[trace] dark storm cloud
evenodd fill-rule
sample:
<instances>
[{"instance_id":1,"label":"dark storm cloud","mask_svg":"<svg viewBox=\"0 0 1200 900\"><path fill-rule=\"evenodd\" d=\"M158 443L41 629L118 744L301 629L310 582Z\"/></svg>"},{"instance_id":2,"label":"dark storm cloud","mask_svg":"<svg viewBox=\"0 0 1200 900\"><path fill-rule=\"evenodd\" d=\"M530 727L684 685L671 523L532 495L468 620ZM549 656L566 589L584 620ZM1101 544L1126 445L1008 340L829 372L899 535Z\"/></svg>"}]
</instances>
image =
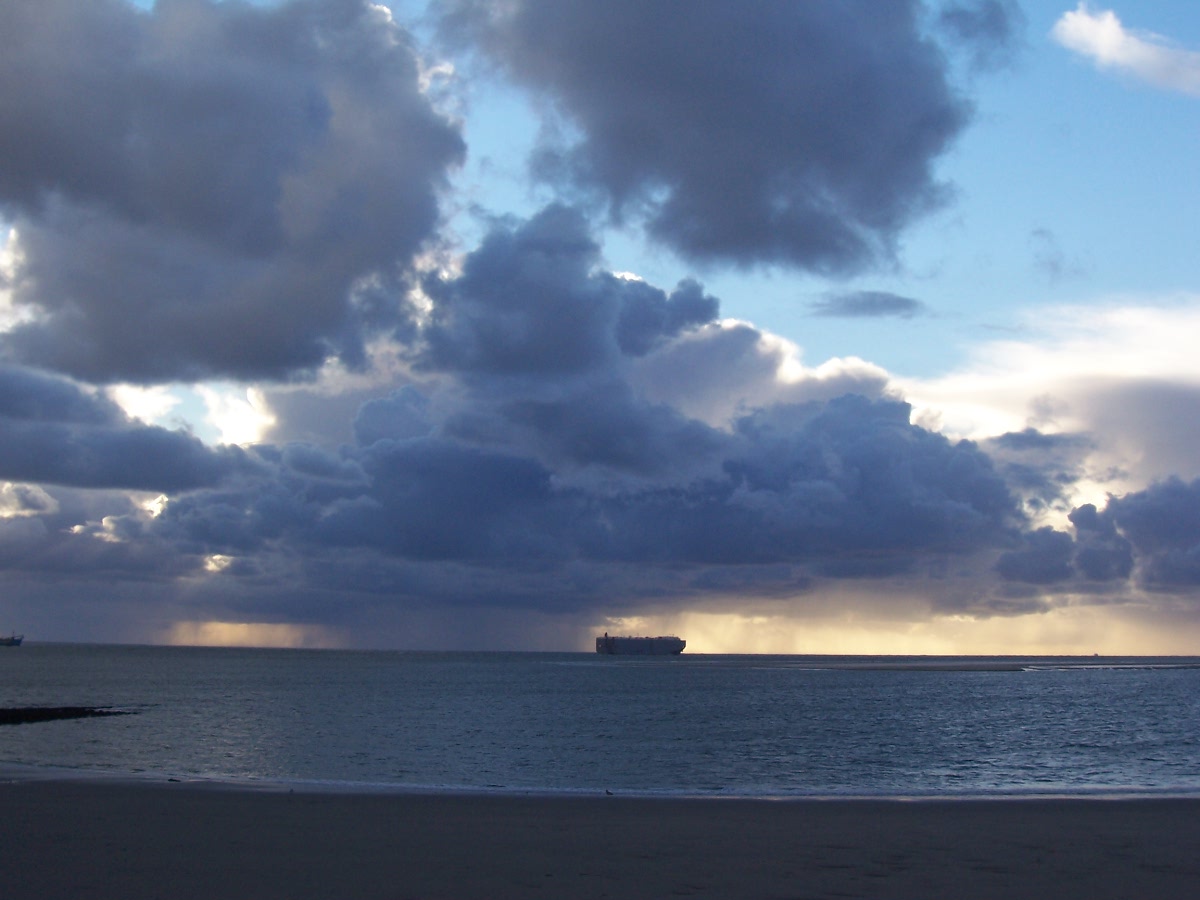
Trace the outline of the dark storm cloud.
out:
<instances>
[{"instance_id":1,"label":"dark storm cloud","mask_svg":"<svg viewBox=\"0 0 1200 900\"><path fill-rule=\"evenodd\" d=\"M912 298L881 291L857 291L830 295L811 305L813 315L824 317L859 318L872 318L889 317L910 318L927 312L924 304Z\"/></svg>"},{"instance_id":2,"label":"dark storm cloud","mask_svg":"<svg viewBox=\"0 0 1200 900\"><path fill-rule=\"evenodd\" d=\"M363 404L353 427L356 441L333 450L300 443L254 447L255 474L174 496L157 519L136 511L106 519L107 534L142 534L197 561L216 553L234 559L220 577L247 587L277 577L413 602L489 605L581 612L645 602L687 602L728 583L727 568L736 568L743 596L775 597L809 589L816 579L900 577L919 561L1010 546L1022 521L1020 506L984 452L969 442L956 443L912 424L907 403L852 394L800 403L771 400L716 427L648 397L627 379L629 369L711 330L717 302L692 282L669 294L642 283L615 278L597 269L596 245L578 215L556 206L524 223L501 223L462 264L461 275L428 278L425 287L434 304L420 361L427 379ZM736 354L713 357L736 371ZM741 343L741 353L757 354L755 343Z\"/></svg>"},{"instance_id":3,"label":"dark storm cloud","mask_svg":"<svg viewBox=\"0 0 1200 900\"><path fill-rule=\"evenodd\" d=\"M581 374L610 367L619 355L637 357L689 327L713 320L719 305L694 282L685 281L670 295L646 284L595 270L600 249L578 210L552 205L526 222L500 224L465 261L461 277L449 280L431 276L424 280L425 291L434 302L431 324L425 329L425 368L474 376L561 376Z\"/></svg>"},{"instance_id":4,"label":"dark storm cloud","mask_svg":"<svg viewBox=\"0 0 1200 900\"><path fill-rule=\"evenodd\" d=\"M372 399L361 406L354 422L354 435L357 443L366 446L385 439L400 440L428 435L432 427L428 397L412 386L406 386L382 398Z\"/></svg>"},{"instance_id":5,"label":"dark storm cloud","mask_svg":"<svg viewBox=\"0 0 1200 900\"><path fill-rule=\"evenodd\" d=\"M1045 527L1024 536L1022 547L1001 556L995 568L1004 579L1031 585L1066 585L1085 590L1121 588L1131 582L1154 591L1184 591L1200 585L1200 481L1187 482L1173 478L1122 496L1110 496L1103 511L1089 503L1073 509L1068 518L1076 531L1074 536Z\"/></svg>"},{"instance_id":6,"label":"dark storm cloud","mask_svg":"<svg viewBox=\"0 0 1200 900\"><path fill-rule=\"evenodd\" d=\"M1040 511L1056 507L1062 508L1071 487L1082 477L1084 460L1095 448L1095 441L1090 435L1069 433L1043 433L1031 427L1019 432L1011 432L980 442L983 448L993 460L1012 490L1018 494L1031 509Z\"/></svg>"},{"instance_id":7,"label":"dark storm cloud","mask_svg":"<svg viewBox=\"0 0 1200 900\"><path fill-rule=\"evenodd\" d=\"M442 7L443 32L452 40L474 46L515 81L551 99L578 139L573 143L543 141L534 168L539 176L601 197L614 219L643 220L649 234L693 261L797 266L830 273L851 271L892 257L898 232L916 216L943 201L946 189L933 176L932 164L966 124L967 106L948 83L942 49L921 34L921 5L915 2L759 3L700 2L682 6L626 0L606 3L564 3L559 0L458 0Z\"/></svg>"},{"instance_id":8,"label":"dark storm cloud","mask_svg":"<svg viewBox=\"0 0 1200 900\"><path fill-rule=\"evenodd\" d=\"M771 402L736 416L728 428L718 428L648 398L628 380L629 369L711 330L718 303L689 281L672 294L598 270L598 248L579 214L553 206L527 222L501 222L463 262L460 275L429 276L423 285L434 306L423 333L429 342L415 357L430 380L363 404L353 429L358 441L337 451L259 448L258 457L276 468L271 477L173 500L154 528L197 553L270 554L276 546L299 548L310 564L336 553L377 552L391 578L433 579L431 564L476 601L572 610L654 596L690 598L717 581L720 567L740 566L746 596L807 588L814 574L824 577L885 577L910 571L914 557L970 553L1011 543L1021 509L986 455L970 442L955 443L911 424L907 403L850 395L804 403ZM738 369L738 353L758 356L758 337L718 357L720 371ZM420 593L413 585L392 581L394 591Z\"/></svg>"},{"instance_id":9,"label":"dark storm cloud","mask_svg":"<svg viewBox=\"0 0 1200 900\"><path fill-rule=\"evenodd\" d=\"M1082 577L1088 580L1100 582L1128 579L1133 569L1133 552L1129 541L1118 533L1110 517L1100 515L1093 504L1086 504L1073 510L1068 518L1076 530L1075 566Z\"/></svg>"},{"instance_id":10,"label":"dark storm cloud","mask_svg":"<svg viewBox=\"0 0 1200 900\"><path fill-rule=\"evenodd\" d=\"M117 406L102 396L90 394L68 380L10 366L0 366L0 480L96 488L122 488L166 492L211 486L228 477L253 471L255 466L238 447L210 449L192 435L131 422Z\"/></svg>"},{"instance_id":11,"label":"dark storm cloud","mask_svg":"<svg viewBox=\"0 0 1200 900\"><path fill-rule=\"evenodd\" d=\"M667 479L680 475L687 477L700 465L712 460L720 442L710 428L680 415L669 407L646 403L623 382L606 382L569 389L556 396L529 397L506 400L497 410L508 439L543 458L565 474L580 467L601 467L626 474ZM456 423L449 423L448 431L454 433Z\"/></svg>"},{"instance_id":12,"label":"dark storm cloud","mask_svg":"<svg viewBox=\"0 0 1200 900\"><path fill-rule=\"evenodd\" d=\"M279 471L258 483L193 493L172 502L153 526L158 537L175 541L190 552L270 556L280 546L290 547L314 566L338 553L374 551L393 578L404 564L413 578L432 578L429 566L438 563L460 591L479 591L456 602L487 602L570 611L617 602L592 590L597 577L625 600L662 593L676 599L693 596L725 566L738 566L745 596L806 587L809 571L824 577L879 577L907 572L916 557L968 553L1010 541L1020 511L984 455L970 443L953 443L910 424L908 404L847 397L830 403L766 411L746 418L732 434L690 423L719 463L709 473L682 480L623 477L590 483L513 446L494 446L446 437L384 438L331 455L310 451L302 469L284 455L271 455ZM626 460L592 459L618 476L626 473ZM694 450L676 446L684 472ZM392 581L393 591L407 593L412 586Z\"/></svg>"},{"instance_id":13,"label":"dark storm cloud","mask_svg":"<svg viewBox=\"0 0 1200 900\"><path fill-rule=\"evenodd\" d=\"M996 571L1006 580L1039 585L1047 585L1067 581L1074 576L1075 570L1072 564L1074 553L1074 542L1069 534L1046 526L1023 536L1023 548L1003 554L996 564Z\"/></svg>"},{"instance_id":14,"label":"dark storm cloud","mask_svg":"<svg viewBox=\"0 0 1200 900\"><path fill-rule=\"evenodd\" d=\"M0 212L17 227L20 251L11 290L15 305L37 313L2 337L8 356L98 382L183 380L213 376L281 378L319 365L333 354L354 365L362 354L363 328L389 323L388 292L369 288L396 279L437 222L437 191L465 151L457 129L436 113L420 90L418 64L405 34L387 22L386 13L359 0L299 1L272 8L197 0L158 4L148 13L116 0L83 3L49 0L0 4Z\"/></svg>"},{"instance_id":15,"label":"dark storm cloud","mask_svg":"<svg viewBox=\"0 0 1200 900\"><path fill-rule=\"evenodd\" d=\"M499 222L455 273L426 276L422 286L432 305L428 317L413 322L412 381L363 403L340 448L299 441L236 450L209 451L188 435L133 424L109 401L64 379L10 367L0 379L0 426L17 439L2 444L0 476L23 482L171 490L172 496L157 517L125 498L68 508L55 496L12 499L8 507L21 518L0 528L0 549L12 570L30 571L67 556L78 578L92 565L100 580L183 579L179 591L211 611L298 616L281 597L295 591L309 620L354 618L341 604L541 610L588 616L702 604L715 593L774 601L807 592L832 579L910 579L959 559L967 569L1006 550L1011 556L996 575L1008 593L971 601L974 613L991 614L1041 602L1035 595L1058 576L1046 562L1055 540L1021 536L1026 524L1020 497L980 445L954 441L912 424L910 405L886 395L886 378L877 374L785 383L776 377L783 359L752 326L720 323L718 302L692 281L669 292L604 272L595 240L579 213L555 205L528 220ZM758 385L717 417L687 412L689 389L704 408L721 378ZM664 402L646 374L668 372L687 359ZM1007 438L1011 453L1051 438L1024 433ZM1097 529L1091 548L1101 553L1114 536Z\"/></svg>"},{"instance_id":16,"label":"dark storm cloud","mask_svg":"<svg viewBox=\"0 0 1200 900\"><path fill-rule=\"evenodd\" d=\"M1188 482L1173 478L1119 498L1111 498L1104 512L1133 548L1137 562L1138 579L1147 587L1167 590L1200 586L1200 480Z\"/></svg>"}]
</instances>

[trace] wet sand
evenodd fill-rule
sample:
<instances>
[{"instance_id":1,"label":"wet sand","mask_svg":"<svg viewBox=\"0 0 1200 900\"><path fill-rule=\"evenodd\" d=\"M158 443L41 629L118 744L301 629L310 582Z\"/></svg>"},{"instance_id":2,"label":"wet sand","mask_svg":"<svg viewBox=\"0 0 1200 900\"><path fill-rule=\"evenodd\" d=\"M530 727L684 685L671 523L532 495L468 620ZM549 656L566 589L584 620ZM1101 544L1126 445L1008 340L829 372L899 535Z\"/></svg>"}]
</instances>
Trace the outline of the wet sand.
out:
<instances>
[{"instance_id":1,"label":"wet sand","mask_svg":"<svg viewBox=\"0 0 1200 900\"><path fill-rule=\"evenodd\" d=\"M470 795L344 794L235 789L191 784L17 780L0 784L1 892L9 900L188 898L362 898L462 900L469 898L894 898L1081 898L1194 898L1200 888L1200 799L915 801L768 801Z\"/></svg>"}]
</instances>

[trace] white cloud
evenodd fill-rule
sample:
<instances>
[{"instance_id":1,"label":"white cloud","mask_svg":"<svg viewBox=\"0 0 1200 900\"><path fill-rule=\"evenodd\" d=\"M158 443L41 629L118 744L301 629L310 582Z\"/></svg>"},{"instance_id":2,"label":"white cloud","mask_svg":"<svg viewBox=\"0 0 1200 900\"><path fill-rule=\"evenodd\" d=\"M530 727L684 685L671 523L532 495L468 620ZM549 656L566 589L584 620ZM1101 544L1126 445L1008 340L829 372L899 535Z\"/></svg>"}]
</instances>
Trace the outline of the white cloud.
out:
<instances>
[{"instance_id":1,"label":"white cloud","mask_svg":"<svg viewBox=\"0 0 1200 900\"><path fill-rule=\"evenodd\" d=\"M1169 40L1155 33L1128 30L1112 10L1093 12L1086 3L1080 3L1075 10L1064 14L1057 22L1051 32L1053 38L1064 47L1092 59L1101 67L1121 70L1158 87L1200 96L1200 53L1174 47Z\"/></svg>"},{"instance_id":2,"label":"white cloud","mask_svg":"<svg viewBox=\"0 0 1200 900\"><path fill-rule=\"evenodd\" d=\"M0 332L7 331L20 324L33 320L34 315L30 310L17 308L13 303L12 288L16 275L24 260L24 255L20 242L20 236L17 229L0 220Z\"/></svg>"},{"instance_id":3,"label":"white cloud","mask_svg":"<svg viewBox=\"0 0 1200 900\"><path fill-rule=\"evenodd\" d=\"M131 417L150 425L163 424L171 413L180 403L179 398L172 393L170 387L159 385L150 387L130 384L120 384L108 389L109 396Z\"/></svg>"},{"instance_id":4,"label":"white cloud","mask_svg":"<svg viewBox=\"0 0 1200 900\"><path fill-rule=\"evenodd\" d=\"M1096 480L1079 485L1079 502L1103 502L1104 493L1138 489L1155 480L1175 475L1185 478L1200 477L1200 460L1194 451L1200 440L1200 355L1195 352L1194 335L1200 332L1200 295L1183 295L1155 300L1115 299L1103 304L1073 306L1030 312L1023 328L1029 337L991 342L974 349L967 367L933 380L898 380L906 398L914 404L914 420L952 436L979 440L1032 427L1046 433L1085 433L1093 437L1096 446L1086 463Z\"/></svg>"},{"instance_id":5,"label":"white cloud","mask_svg":"<svg viewBox=\"0 0 1200 900\"><path fill-rule=\"evenodd\" d=\"M195 389L203 399L207 407L206 421L219 432L221 443L245 445L260 442L266 433L276 422L276 418L269 405L262 390L253 387L240 391L234 388L224 388L216 386L199 386Z\"/></svg>"},{"instance_id":6,"label":"white cloud","mask_svg":"<svg viewBox=\"0 0 1200 900\"><path fill-rule=\"evenodd\" d=\"M715 428L728 428L734 419L750 410L775 403L800 403L826 400L849 392L879 397L885 391L888 378L886 370L855 357L833 358L814 368L804 364L800 347L787 339L740 320L726 319L687 332L632 365L631 382L653 402L664 403Z\"/></svg>"}]
</instances>

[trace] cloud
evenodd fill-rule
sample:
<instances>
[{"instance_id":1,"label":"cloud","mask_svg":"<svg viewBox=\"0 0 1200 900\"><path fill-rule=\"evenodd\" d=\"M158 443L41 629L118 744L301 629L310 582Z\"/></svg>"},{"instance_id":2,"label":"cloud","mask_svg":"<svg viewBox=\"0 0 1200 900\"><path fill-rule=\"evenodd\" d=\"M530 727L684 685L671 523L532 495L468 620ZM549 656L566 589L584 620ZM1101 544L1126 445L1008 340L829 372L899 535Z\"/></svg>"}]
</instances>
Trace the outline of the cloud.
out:
<instances>
[{"instance_id":1,"label":"cloud","mask_svg":"<svg viewBox=\"0 0 1200 900\"><path fill-rule=\"evenodd\" d=\"M942 431L976 437L1010 491L1020 498L1030 524L1015 545L998 556L993 569L1010 587L1009 596L1018 608L1042 609L1057 602L1085 602L1088 596L1149 604L1146 592L1172 599L1158 602L1160 609L1179 602L1181 615L1195 616L1187 598L1200 581L1200 523L1196 513L1200 474L1194 450L1200 435L1200 369L1189 338L1200 310L1194 297L1184 295L1153 300L1126 298L1087 306L1040 310L1027 324L1025 336L978 348L968 367L934 383L902 385L917 407L916 421L939 420ZM982 608L996 610L995 597L988 597Z\"/></svg>"},{"instance_id":2,"label":"cloud","mask_svg":"<svg viewBox=\"0 0 1200 900\"><path fill-rule=\"evenodd\" d=\"M1065 48L1092 59L1098 66L1122 71L1157 87L1193 95L1200 95L1200 54L1173 46L1168 39L1154 33L1127 30L1114 11L1108 10L1093 12L1086 3L1080 3L1075 10L1063 14L1052 29L1051 36Z\"/></svg>"},{"instance_id":3,"label":"cloud","mask_svg":"<svg viewBox=\"0 0 1200 900\"><path fill-rule=\"evenodd\" d=\"M1200 467L1193 449L1200 438L1200 365L1189 338L1200 325L1200 302L1194 295L1183 294L1164 297L1114 297L1079 306L1044 307L1022 318L1018 336L975 346L967 362L957 370L928 381L896 379L895 387L915 405L917 422L934 423L944 433L984 441L1032 427L1041 432L1079 436L1082 455L1071 461L1059 455L1046 458L1047 471L1065 472L1078 467L1084 471L1072 488L1074 503L1101 503L1107 493L1125 493L1173 475L1185 478L1200 477Z\"/></svg>"},{"instance_id":4,"label":"cloud","mask_svg":"<svg viewBox=\"0 0 1200 900\"><path fill-rule=\"evenodd\" d=\"M317 368L330 356L357 365L368 334L395 321L401 283L411 259L438 223L438 194L465 151L457 126L438 113L421 90L419 65L410 42L382 8L358 0L300 1L273 8L206 1L157 4L148 12L115 0L84 4L50 0L38 4L14 3L0 7L0 212L15 228L10 300L23 319L0 338L7 357L98 382L152 383L205 378L282 379Z\"/></svg>"},{"instance_id":5,"label":"cloud","mask_svg":"<svg viewBox=\"0 0 1200 900\"><path fill-rule=\"evenodd\" d=\"M1187 482L1177 478L1171 478L1140 491L1110 500L1103 514L1133 549L1139 582L1152 589L1175 590L1200 586L1200 479Z\"/></svg>"},{"instance_id":6,"label":"cloud","mask_svg":"<svg viewBox=\"0 0 1200 900\"><path fill-rule=\"evenodd\" d=\"M1076 547L1074 563L1080 575L1085 579L1102 582L1128 579L1133 569L1133 550L1128 540L1117 532L1111 516L1102 517L1093 504L1086 504L1071 511L1069 519L1076 530Z\"/></svg>"},{"instance_id":7,"label":"cloud","mask_svg":"<svg viewBox=\"0 0 1200 900\"><path fill-rule=\"evenodd\" d=\"M1024 536L1021 548L1001 555L995 569L1005 580L1058 589L1123 591L1133 585L1149 591L1187 595L1200 583L1200 480L1188 482L1173 477L1142 490L1110 497L1102 510L1089 503L1072 510L1069 519L1075 530L1075 536L1046 526Z\"/></svg>"},{"instance_id":8,"label":"cloud","mask_svg":"<svg viewBox=\"0 0 1200 900\"><path fill-rule=\"evenodd\" d=\"M1120 489L1129 474L1100 476L1115 437L1135 408L1146 431L1182 418L1170 389L1191 397L1178 372L1194 359L1183 344L1188 307L1062 311L1041 323L1056 337L992 347L983 356L992 372L959 375L1024 426L960 441L919 425L886 372L851 359L806 369L795 347L750 325L720 319L719 302L694 281L668 291L604 271L592 231L578 211L555 204L525 220L499 220L455 270L424 276L428 315L406 326L408 373L388 394L361 394L341 445L299 441L211 451L189 436L133 423L104 395L62 378L10 366L0 378L0 424L7 430L0 475L18 486L8 492L0 551L12 571L102 572L101 582L155 581L189 599L181 621L295 623L345 629L365 617L463 612L561 615L580 622L624 611L683 611L725 602L797 611L843 590L896 598L896 615L1006 616L1051 610L1069 598L1113 602L1147 590L1170 596L1192 584L1196 526L1186 514L1198 484L1168 480L1150 489ZM120 486L169 493L151 508L112 491ZM1118 351L1130 337L1158 343L1153 359ZM1105 403L1122 391L1138 394L1137 402ZM1098 486L1109 491L1098 503L1086 499ZM1090 378L1089 361L1110 380ZM1182 431L1169 442L1195 446Z\"/></svg>"},{"instance_id":9,"label":"cloud","mask_svg":"<svg viewBox=\"0 0 1200 900\"><path fill-rule=\"evenodd\" d=\"M720 574L736 568L738 589L747 597L804 591L813 578L875 577L908 571L917 559L964 555L1008 543L1021 515L985 455L969 444L955 444L908 424L905 404L848 397L807 408L774 408L743 420L733 435L692 426L716 464L703 473L694 466L695 448L678 442L661 447L687 476L682 478L668 465L652 471L596 451L560 458L456 438L384 439L342 452L340 466L298 468L294 459L277 458L275 476L240 488L197 491L172 501L152 524L155 535L197 553L242 559L240 580L251 582L284 546L294 562L323 571L322 582L437 602L581 612L632 602L684 603L725 583ZM608 470L608 479L581 479L580 468ZM236 569L218 577L239 577Z\"/></svg>"},{"instance_id":10,"label":"cloud","mask_svg":"<svg viewBox=\"0 0 1200 900\"><path fill-rule=\"evenodd\" d=\"M1008 580L1040 585L1056 584L1069 580L1076 573L1071 563L1074 547L1071 535L1047 527L1043 527L1024 536L1023 547L1019 550L1005 553L997 560L996 569L1001 576Z\"/></svg>"},{"instance_id":11,"label":"cloud","mask_svg":"<svg viewBox=\"0 0 1200 900\"><path fill-rule=\"evenodd\" d=\"M533 164L538 177L600 200L615 220L643 222L649 235L695 263L779 264L826 272L846 273L893 258L898 233L909 221L944 201L947 189L933 176L933 164L967 123L968 107L949 85L942 50L921 34L917 3L759 4L708 3L690 6L685 16L673 7L625 0L599 5L530 0L506 3L459 0L441 8L442 33L458 45L472 46L515 81L551 101L566 123L562 129L547 129Z\"/></svg>"},{"instance_id":12,"label":"cloud","mask_svg":"<svg viewBox=\"0 0 1200 900\"><path fill-rule=\"evenodd\" d=\"M981 71L1002 67L1011 63L1019 37L1025 25L1025 18L1016 0L970 0L970 2L952 2L945 5L938 11L937 22L941 29L970 51L972 67Z\"/></svg>"},{"instance_id":13,"label":"cloud","mask_svg":"<svg viewBox=\"0 0 1200 900\"><path fill-rule=\"evenodd\" d=\"M910 318L927 312L925 305L918 300L888 292L876 291L856 291L843 293L830 294L822 300L811 304L812 315L827 317L862 318L895 317Z\"/></svg>"},{"instance_id":14,"label":"cloud","mask_svg":"<svg viewBox=\"0 0 1200 900\"><path fill-rule=\"evenodd\" d=\"M499 221L457 270L425 278L431 314L412 328L411 378L386 394L365 398L341 446L299 441L210 450L190 436L132 422L105 396L64 379L11 367L0 383L5 441L0 477L49 488L9 491L0 555L10 576L56 570L122 596L152 582L180 621L321 625L347 634L374 617L453 614L551 614L581 623L618 612L701 608L736 593L741 604L803 604L823 585L867 581L896 588L904 606L930 572L984 571L997 554L1015 546L1026 520L1018 497L979 445L949 440L911 423L909 405L889 394L885 372L849 360L820 371L803 368L789 345L746 324L720 321L717 300L692 281L670 291L614 276L599 266L595 240L578 212L552 206L528 220ZM657 387L655 374L703 372L707 377ZM151 505L115 489L122 487L167 494Z\"/></svg>"},{"instance_id":15,"label":"cloud","mask_svg":"<svg viewBox=\"0 0 1200 900\"><path fill-rule=\"evenodd\" d=\"M1090 434L1041 432L1031 426L1019 432L1010 432L980 442L981 447L988 453L1012 491L1021 497L1031 516L1037 517L1062 511L1070 505L1071 494L1086 477L1086 463L1096 449L1096 441Z\"/></svg>"},{"instance_id":16,"label":"cloud","mask_svg":"<svg viewBox=\"0 0 1200 900\"><path fill-rule=\"evenodd\" d=\"M691 326L713 320L718 304L694 282L685 281L670 295L645 283L593 271L599 260L599 245L591 235L585 218L576 210L554 204L520 225L500 224L464 262L462 276L449 280L431 274L422 285L434 304L429 325L425 329L426 348L421 364L429 369L495 376L578 374L608 366L618 355L643 356L655 346Z\"/></svg>"},{"instance_id":17,"label":"cloud","mask_svg":"<svg viewBox=\"0 0 1200 900\"><path fill-rule=\"evenodd\" d=\"M890 382L887 371L857 358L831 359L814 368L804 366L798 346L741 320L722 320L687 332L648 355L631 363L629 380L647 399L668 405L686 415L718 427L729 427L733 420L751 408L776 403L799 403L826 401L849 393L877 399L889 394Z\"/></svg>"},{"instance_id":18,"label":"cloud","mask_svg":"<svg viewBox=\"0 0 1200 900\"><path fill-rule=\"evenodd\" d=\"M192 435L131 422L115 404L101 395L91 394L70 381L13 366L0 366L0 480L93 488L125 488L144 491L167 492L210 486L255 468L252 461L237 447L209 448Z\"/></svg>"},{"instance_id":19,"label":"cloud","mask_svg":"<svg viewBox=\"0 0 1200 900\"><path fill-rule=\"evenodd\" d=\"M232 561L207 579L249 587L266 577L393 603L547 610L573 616L650 603L677 607L728 591L734 582L744 597L789 598L827 580L905 578L923 566L996 553L1014 543L1025 519L1018 501L986 454L970 442L955 442L911 424L908 404L887 396L877 373L804 373L782 378L789 356L749 326L723 327L713 319L718 303L689 283L670 294L645 283L615 278L597 267L595 242L578 214L554 206L524 221L500 221L454 273L427 277L425 288L434 305L413 353L423 379L363 404L354 425L355 441L333 450L301 444L254 447L262 474L173 497L144 529L196 558ZM641 389L646 371L668 370L682 348L719 383L724 373L755 372L739 378L747 402L730 406L720 421L704 421ZM703 407L712 387L701 384L692 397ZM846 393L857 384L875 396Z\"/></svg>"}]
</instances>

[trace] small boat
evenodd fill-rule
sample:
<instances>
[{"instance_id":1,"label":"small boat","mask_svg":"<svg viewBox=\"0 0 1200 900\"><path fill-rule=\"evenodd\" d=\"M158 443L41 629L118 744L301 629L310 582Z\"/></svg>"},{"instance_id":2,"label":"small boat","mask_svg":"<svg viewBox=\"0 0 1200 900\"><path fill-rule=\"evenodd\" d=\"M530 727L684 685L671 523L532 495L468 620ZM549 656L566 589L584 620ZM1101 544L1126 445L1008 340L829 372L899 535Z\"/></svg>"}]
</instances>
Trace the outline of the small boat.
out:
<instances>
[{"instance_id":1,"label":"small boat","mask_svg":"<svg viewBox=\"0 0 1200 900\"><path fill-rule=\"evenodd\" d=\"M14 633L6 637L0 635L0 647L15 647L20 646L24 638L24 635L18 635Z\"/></svg>"}]
</instances>

